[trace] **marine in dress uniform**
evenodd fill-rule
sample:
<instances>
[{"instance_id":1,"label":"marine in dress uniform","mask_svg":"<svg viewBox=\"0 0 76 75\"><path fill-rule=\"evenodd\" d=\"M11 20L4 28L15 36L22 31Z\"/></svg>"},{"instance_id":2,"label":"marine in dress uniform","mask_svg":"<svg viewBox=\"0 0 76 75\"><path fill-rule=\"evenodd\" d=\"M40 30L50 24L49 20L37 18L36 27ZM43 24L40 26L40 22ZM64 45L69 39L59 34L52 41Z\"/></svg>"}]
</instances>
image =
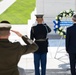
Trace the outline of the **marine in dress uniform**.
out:
<instances>
[{"instance_id":1,"label":"marine in dress uniform","mask_svg":"<svg viewBox=\"0 0 76 75\"><path fill-rule=\"evenodd\" d=\"M75 71L76 61L76 14L72 17L73 23L74 21L73 25L67 28L66 39L66 50L69 55L70 65L71 71L71 75L76 75L76 69Z\"/></svg>"},{"instance_id":2,"label":"marine in dress uniform","mask_svg":"<svg viewBox=\"0 0 76 75\"><path fill-rule=\"evenodd\" d=\"M19 75L18 66L17 66L21 56L24 54L26 54L36 51L38 48L37 44L32 41L32 40L25 36L24 36L20 33L18 31L12 30L11 31L15 33L20 37L22 38L22 39L26 44L27 45L22 45L18 42L13 42L12 44L12 42L8 40L8 38L10 34L11 24L7 21L2 21L0 24L0 75Z\"/></svg>"},{"instance_id":3,"label":"marine in dress uniform","mask_svg":"<svg viewBox=\"0 0 76 75\"><path fill-rule=\"evenodd\" d=\"M40 69L39 68L41 64L41 75L45 75L46 73L46 65L47 59L48 45L48 41L47 34L51 32L51 28L49 28L49 26L45 23L43 23L43 14L39 14L34 16L36 16L36 21L38 22L36 26L34 26L31 28L30 37L32 40L36 40L35 41L38 46L39 47L37 51L34 52L34 61L35 71L35 75L40 75Z\"/></svg>"}]
</instances>

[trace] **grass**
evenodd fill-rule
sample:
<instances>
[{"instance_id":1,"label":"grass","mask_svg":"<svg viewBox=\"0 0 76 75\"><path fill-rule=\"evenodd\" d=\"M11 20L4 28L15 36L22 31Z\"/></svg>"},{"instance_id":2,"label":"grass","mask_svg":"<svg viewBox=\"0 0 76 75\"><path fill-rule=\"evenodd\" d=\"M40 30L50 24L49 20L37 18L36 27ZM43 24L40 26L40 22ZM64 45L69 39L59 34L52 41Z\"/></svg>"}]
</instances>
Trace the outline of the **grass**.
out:
<instances>
[{"instance_id":1,"label":"grass","mask_svg":"<svg viewBox=\"0 0 76 75\"><path fill-rule=\"evenodd\" d=\"M7 20L13 24L27 24L28 20L29 19L30 19L31 12L34 10L36 2L35 4L36 1L34 0L16 0L16 2L11 6L3 13L0 15L0 21L3 20Z\"/></svg>"},{"instance_id":2,"label":"grass","mask_svg":"<svg viewBox=\"0 0 76 75\"><path fill-rule=\"evenodd\" d=\"M1 1L3 0L0 0Z\"/></svg>"}]
</instances>

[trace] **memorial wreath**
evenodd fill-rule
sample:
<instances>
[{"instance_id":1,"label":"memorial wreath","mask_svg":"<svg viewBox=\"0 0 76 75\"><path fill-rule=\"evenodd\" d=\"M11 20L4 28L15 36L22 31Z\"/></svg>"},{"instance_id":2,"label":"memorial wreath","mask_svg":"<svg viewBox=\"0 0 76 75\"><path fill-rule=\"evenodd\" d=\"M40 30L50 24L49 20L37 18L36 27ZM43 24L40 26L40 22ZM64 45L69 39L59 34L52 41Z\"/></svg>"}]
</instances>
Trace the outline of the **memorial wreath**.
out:
<instances>
[{"instance_id":1,"label":"memorial wreath","mask_svg":"<svg viewBox=\"0 0 76 75\"><path fill-rule=\"evenodd\" d=\"M66 35L66 30L60 25L61 23L61 19L62 21L63 17L67 18L70 17L71 19L72 15L73 17L74 11L70 9L71 10L68 10L60 12L61 13L57 15L55 19L56 20L52 22L54 22L54 31L58 33L59 35L64 37L65 39Z\"/></svg>"}]
</instances>

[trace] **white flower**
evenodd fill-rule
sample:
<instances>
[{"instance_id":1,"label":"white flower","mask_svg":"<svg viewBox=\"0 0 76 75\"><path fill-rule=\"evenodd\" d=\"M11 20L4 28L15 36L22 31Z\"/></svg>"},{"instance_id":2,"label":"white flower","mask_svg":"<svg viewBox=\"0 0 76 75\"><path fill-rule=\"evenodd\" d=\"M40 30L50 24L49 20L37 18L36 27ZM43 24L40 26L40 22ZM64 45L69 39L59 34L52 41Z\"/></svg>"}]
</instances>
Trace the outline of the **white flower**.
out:
<instances>
[{"instance_id":1,"label":"white flower","mask_svg":"<svg viewBox=\"0 0 76 75\"><path fill-rule=\"evenodd\" d=\"M67 18L69 15L66 15Z\"/></svg>"},{"instance_id":2,"label":"white flower","mask_svg":"<svg viewBox=\"0 0 76 75\"><path fill-rule=\"evenodd\" d=\"M57 33L59 34L60 33L57 29Z\"/></svg>"},{"instance_id":3,"label":"white flower","mask_svg":"<svg viewBox=\"0 0 76 75\"><path fill-rule=\"evenodd\" d=\"M62 15L65 16L65 13Z\"/></svg>"},{"instance_id":4,"label":"white flower","mask_svg":"<svg viewBox=\"0 0 76 75\"><path fill-rule=\"evenodd\" d=\"M64 28L60 27L59 30L62 30Z\"/></svg>"},{"instance_id":5,"label":"white flower","mask_svg":"<svg viewBox=\"0 0 76 75\"><path fill-rule=\"evenodd\" d=\"M69 14L70 18L72 15L70 12Z\"/></svg>"},{"instance_id":6,"label":"white flower","mask_svg":"<svg viewBox=\"0 0 76 75\"><path fill-rule=\"evenodd\" d=\"M54 26L57 28L58 28L58 25Z\"/></svg>"},{"instance_id":7,"label":"white flower","mask_svg":"<svg viewBox=\"0 0 76 75\"><path fill-rule=\"evenodd\" d=\"M65 28L64 30L63 28L63 32L66 32Z\"/></svg>"},{"instance_id":8,"label":"white flower","mask_svg":"<svg viewBox=\"0 0 76 75\"><path fill-rule=\"evenodd\" d=\"M63 32L60 32L60 35L63 35Z\"/></svg>"},{"instance_id":9,"label":"white flower","mask_svg":"<svg viewBox=\"0 0 76 75\"><path fill-rule=\"evenodd\" d=\"M58 19L58 17L57 17L54 19Z\"/></svg>"},{"instance_id":10,"label":"white flower","mask_svg":"<svg viewBox=\"0 0 76 75\"><path fill-rule=\"evenodd\" d=\"M63 18L59 17L60 20Z\"/></svg>"},{"instance_id":11,"label":"white flower","mask_svg":"<svg viewBox=\"0 0 76 75\"><path fill-rule=\"evenodd\" d=\"M58 21L56 21L56 24L58 24Z\"/></svg>"}]
</instances>

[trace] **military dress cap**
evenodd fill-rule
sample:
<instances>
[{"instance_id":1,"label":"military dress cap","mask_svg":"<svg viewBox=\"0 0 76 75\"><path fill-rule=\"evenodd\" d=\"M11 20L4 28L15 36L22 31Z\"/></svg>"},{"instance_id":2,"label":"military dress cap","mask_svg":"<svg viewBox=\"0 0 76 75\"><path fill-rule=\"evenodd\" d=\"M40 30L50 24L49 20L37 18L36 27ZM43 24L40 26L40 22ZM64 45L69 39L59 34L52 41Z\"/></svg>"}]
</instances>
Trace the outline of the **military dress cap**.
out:
<instances>
[{"instance_id":1,"label":"military dress cap","mask_svg":"<svg viewBox=\"0 0 76 75\"><path fill-rule=\"evenodd\" d=\"M36 14L36 16L35 14L36 18L43 18L44 15L42 14Z\"/></svg>"},{"instance_id":2,"label":"military dress cap","mask_svg":"<svg viewBox=\"0 0 76 75\"><path fill-rule=\"evenodd\" d=\"M72 19L76 21L76 14L74 14L72 18Z\"/></svg>"},{"instance_id":3,"label":"military dress cap","mask_svg":"<svg viewBox=\"0 0 76 75\"><path fill-rule=\"evenodd\" d=\"M0 30L10 30L11 26L11 24L5 23L0 23Z\"/></svg>"}]
</instances>

